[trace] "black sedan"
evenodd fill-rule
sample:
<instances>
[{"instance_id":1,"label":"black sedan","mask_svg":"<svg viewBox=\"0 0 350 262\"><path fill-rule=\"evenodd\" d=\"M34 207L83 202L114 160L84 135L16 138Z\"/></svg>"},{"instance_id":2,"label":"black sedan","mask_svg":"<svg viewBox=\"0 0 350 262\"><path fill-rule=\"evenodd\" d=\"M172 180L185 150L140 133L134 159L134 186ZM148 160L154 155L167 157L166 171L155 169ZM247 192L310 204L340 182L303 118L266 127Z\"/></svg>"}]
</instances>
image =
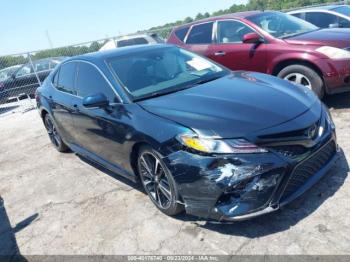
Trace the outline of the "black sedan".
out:
<instances>
[{"instance_id":1,"label":"black sedan","mask_svg":"<svg viewBox=\"0 0 350 262\"><path fill-rule=\"evenodd\" d=\"M27 63L23 65L13 72L10 77L9 77L3 81L0 81L0 102L6 102L7 98L14 97L24 95L34 96L35 91L55 67L61 62L68 57L55 57L51 58L42 59Z\"/></svg>"},{"instance_id":2,"label":"black sedan","mask_svg":"<svg viewBox=\"0 0 350 262\"><path fill-rule=\"evenodd\" d=\"M306 88L271 76L258 73L232 72L204 58L174 46L164 45L155 45L122 48L110 51L89 54L69 59L56 68L38 90L36 97L40 114L53 145L61 152L71 150L107 168L136 182L140 180L153 203L165 214L174 215L184 210L188 213L208 219L223 220L240 220L274 211L299 196L312 186L329 170L337 155L337 146L334 125L328 111L315 95Z\"/></svg>"}]
</instances>

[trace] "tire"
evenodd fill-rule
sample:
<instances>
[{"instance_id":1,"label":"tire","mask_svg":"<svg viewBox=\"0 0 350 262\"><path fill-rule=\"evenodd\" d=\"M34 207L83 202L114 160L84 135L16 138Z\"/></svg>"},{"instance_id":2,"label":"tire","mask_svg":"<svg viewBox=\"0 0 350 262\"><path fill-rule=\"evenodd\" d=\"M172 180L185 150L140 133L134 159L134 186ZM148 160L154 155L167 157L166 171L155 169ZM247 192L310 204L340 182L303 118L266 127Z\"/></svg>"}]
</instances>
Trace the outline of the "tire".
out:
<instances>
[{"instance_id":1,"label":"tire","mask_svg":"<svg viewBox=\"0 0 350 262\"><path fill-rule=\"evenodd\" d=\"M69 151L69 147L64 143L59 133L53 120L51 116L47 113L44 118L44 124L50 139L55 148L60 152L67 152Z\"/></svg>"},{"instance_id":2,"label":"tire","mask_svg":"<svg viewBox=\"0 0 350 262\"><path fill-rule=\"evenodd\" d=\"M153 203L158 209L167 215L172 216L182 213L184 209L183 205L179 203L180 199L176 184L169 170L164 163L160 154L154 150L149 146L142 146L139 152L137 162L137 167L138 173L140 177L141 182L145 191Z\"/></svg>"},{"instance_id":3,"label":"tire","mask_svg":"<svg viewBox=\"0 0 350 262\"><path fill-rule=\"evenodd\" d=\"M311 68L307 66L295 64L296 65L291 65L286 67L283 69L278 73L278 77L293 82L304 85L314 91L315 94L321 99L323 98L324 94L324 86L322 78L319 75L316 71Z\"/></svg>"}]
</instances>

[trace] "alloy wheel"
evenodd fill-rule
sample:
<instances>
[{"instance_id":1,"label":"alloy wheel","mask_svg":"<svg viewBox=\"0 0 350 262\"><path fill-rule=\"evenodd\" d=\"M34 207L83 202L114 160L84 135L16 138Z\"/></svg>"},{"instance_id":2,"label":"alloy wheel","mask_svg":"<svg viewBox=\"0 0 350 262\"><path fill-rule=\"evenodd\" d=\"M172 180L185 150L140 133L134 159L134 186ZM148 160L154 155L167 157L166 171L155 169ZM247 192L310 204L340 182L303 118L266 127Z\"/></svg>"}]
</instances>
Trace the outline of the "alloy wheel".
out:
<instances>
[{"instance_id":1,"label":"alloy wheel","mask_svg":"<svg viewBox=\"0 0 350 262\"><path fill-rule=\"evenodd\" d=\"M161 209L165 209L169 208L172 202L173 195L171 187L170 187L168 175L163 165L160 161L157 156L149 152L145 152L140 155L139 163L140 173L141 179L145 189L153 202Z\"/></svg>"},{"instance_id":2,"label":"alloy wheel","mask_svg":"<svg viewBox=\"0 0 350 262\"><path fill-rule=\"evenodd\" d=\"M46 117L45 120L45 126L48 134L51 141L57 148L59 147L61 143L61 139L59 134L54 124L53 123L52 119L50 117Z\"/></svg>"},{"instance_id":3,"label":"alloy wheel","mask_svg":"<svg viewBox=\"0 0 350 262\"><path fill-rule=\"evenodd\" d=\"M292 82L302 85L312 90L312 88L311 81L304 75L300 73L292 73L285 76L284 79L289 81Z\"/></svg>"}]
</instances>

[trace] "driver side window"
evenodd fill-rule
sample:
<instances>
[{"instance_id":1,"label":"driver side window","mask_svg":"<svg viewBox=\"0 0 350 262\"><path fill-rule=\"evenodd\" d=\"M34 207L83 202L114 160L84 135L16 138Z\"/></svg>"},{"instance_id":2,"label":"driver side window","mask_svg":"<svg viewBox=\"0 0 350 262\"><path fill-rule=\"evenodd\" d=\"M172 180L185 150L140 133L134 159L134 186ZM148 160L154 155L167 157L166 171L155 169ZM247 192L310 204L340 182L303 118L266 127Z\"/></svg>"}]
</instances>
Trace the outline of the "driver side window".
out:
<instances>
[{"instance_id":1,"label":"driver side window","mask_svg":"<svg viewBox=\"0 0 350 262\"><path fill-rule=\"evenodd\" d=\"M251 29L251 28L240 22L232 20L228 21L218 21L217 33L217 37L218 43L243 43L243 39L244 35L250 33L255 32L255 31Z\"/></svg>"}]
</instances>

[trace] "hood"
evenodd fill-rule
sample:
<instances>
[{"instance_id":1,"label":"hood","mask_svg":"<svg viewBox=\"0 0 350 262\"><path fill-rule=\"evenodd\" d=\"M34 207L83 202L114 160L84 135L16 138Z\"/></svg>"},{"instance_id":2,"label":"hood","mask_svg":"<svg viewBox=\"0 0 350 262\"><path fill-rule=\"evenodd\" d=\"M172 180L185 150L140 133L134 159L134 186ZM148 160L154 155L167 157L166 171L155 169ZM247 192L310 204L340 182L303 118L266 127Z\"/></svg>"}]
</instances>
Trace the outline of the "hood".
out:
<instances>
[{"instance_id":1,"label":"hood","mask_svg":"<svg viewBox=\"0 0 350 262\"><path fill-rule=\"evenodd\" d=\"M287 43L292 44L313 45L322 46L326 45L341 48L350 48L350 29L333 28L335 29L323 29L314 31L285 39Z\"/></svg>"},{"instance_id":2,"label":"hood","mask_svg":"<svg viewBox=\"0 0 350 262\"><path fill-rule=\"evenodd\" d=\"M139 105L149 112L164 118L174 121L195 131L202 136L218 136L224 138L244 137L253 132L275 126L295 118L309 110L312 105L320 102L313 93L305 88L294 85L288 82L272 76L258 73L235 72L229 75L207 83L174 93L138 102Z\"/></svg>"}]
</instances>

